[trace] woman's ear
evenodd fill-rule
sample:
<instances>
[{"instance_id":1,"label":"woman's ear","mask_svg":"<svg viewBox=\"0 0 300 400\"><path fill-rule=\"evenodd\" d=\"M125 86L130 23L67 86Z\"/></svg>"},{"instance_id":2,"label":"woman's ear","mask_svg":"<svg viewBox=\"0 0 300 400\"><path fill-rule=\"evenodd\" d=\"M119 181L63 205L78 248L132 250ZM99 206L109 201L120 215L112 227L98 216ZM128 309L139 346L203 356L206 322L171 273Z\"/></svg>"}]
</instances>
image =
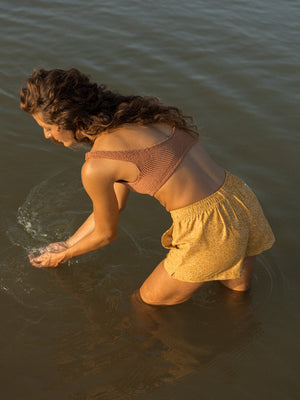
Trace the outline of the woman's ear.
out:
<instances>
[{"instance_id":1,"label":"woman's ear","mask_svg":"<svg viewBox=\"0 0 300 400\"><path fill-rule=\"evenodd\" d=\"M80 130L76 130L78 131L75 131L75 138L79 140L84 138L85 137Z\"/></svg>"}]
</instances>

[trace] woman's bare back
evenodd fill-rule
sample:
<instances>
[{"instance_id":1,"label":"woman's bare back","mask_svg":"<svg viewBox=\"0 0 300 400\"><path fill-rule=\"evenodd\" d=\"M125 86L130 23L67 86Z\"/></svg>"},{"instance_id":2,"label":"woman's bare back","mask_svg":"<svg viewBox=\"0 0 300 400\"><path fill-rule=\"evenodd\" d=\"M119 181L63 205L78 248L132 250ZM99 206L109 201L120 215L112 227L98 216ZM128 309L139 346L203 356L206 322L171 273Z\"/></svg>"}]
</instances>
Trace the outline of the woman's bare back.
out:
<instances>
[{"instance_id":1,"label":"woman's bare back","mask_svg":"<svg viewBox=\"0 0 300 400\"><path fill-rule=\"evenodd\" d=\"M225 171L213 161L205 151L202 145L198 141L189 151L171 176L155 194L155 196L158 200L168 211L186 206L210 195L216 191L223 184L225 177ZM142 149L152 146L168 138L172 134L172 129L169 125L158 124L156 125L143 127L135 125L129 125L113 132L101 135L95 142L92 151L118 151ZM129 182L133 182L139 177L139 170L132 162L116 160L115 162L119 164L121 171L122 180Z\"/></svg>"}]
</instances>

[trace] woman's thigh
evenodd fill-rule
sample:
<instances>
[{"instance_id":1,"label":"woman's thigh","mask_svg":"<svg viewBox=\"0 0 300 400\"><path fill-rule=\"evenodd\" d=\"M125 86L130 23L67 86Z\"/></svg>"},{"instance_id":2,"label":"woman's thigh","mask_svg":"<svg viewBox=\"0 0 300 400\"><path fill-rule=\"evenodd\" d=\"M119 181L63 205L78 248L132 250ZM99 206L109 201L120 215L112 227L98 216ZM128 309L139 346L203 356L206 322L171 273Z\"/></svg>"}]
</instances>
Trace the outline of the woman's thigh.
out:
<instances>
[{"instance_id":1,"label":"woman's thigh","mask_svg":"<svg viewBox=\"0 0 300 400\"><path fill-rule=\"evenodd\" d=\"M164 260L153 271L140 288L140 296L145 303L155 305L173 305L182 303L192 297L199 288L203 286L205 282L194 283L181 281L174 278L168 274L164 267Z\"/></svg>"}]
</instances>

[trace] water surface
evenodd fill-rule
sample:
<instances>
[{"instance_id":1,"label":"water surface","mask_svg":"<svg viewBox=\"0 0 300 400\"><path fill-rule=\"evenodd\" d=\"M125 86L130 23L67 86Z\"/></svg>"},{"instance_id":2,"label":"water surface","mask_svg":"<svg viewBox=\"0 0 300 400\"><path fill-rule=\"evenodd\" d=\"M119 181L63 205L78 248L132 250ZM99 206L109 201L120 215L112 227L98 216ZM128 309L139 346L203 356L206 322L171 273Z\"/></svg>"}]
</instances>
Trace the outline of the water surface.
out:
<instances>
[{"instance_id":1,"label":"water surface","mask_svg":"<svg viewBox=\"0 0 300 400\"><path fill-rule=\"evenodd\" d=\"M236 399L295 399L299 391L296 353L299 346L299 320L297 310L299 302L299 277L297 243L299 161L299 3L291 0L259 1L180 1L160 0L153 3L130 0L98 1L2 0L0 4L0 38L1 194L0 286L1 332L1 391L6 399L107 399L111 400L140 399ZM91 204L80 183L80 169L84 159L84 150L72 152L45 141L40 129L31 118L19 110L18 91L34 67L67 68L77 67L98 82L128 94L156 95L166 103L181 107L187 115L192 115L201 132L203 142L213 158L225 168L243 177L256 192L275 233L277 241L273 249L259 256L252 291L245 295L229 292L212 281L187 303L177 307L141 310L132 308L130 297L165 254L160 244L160 237L170 224L170 217L153 198L132 194L120 220L119 239L105 248L71 261L60 269L44 271L34 269L27 260L28 250L68 237L91 212Z\"/></svg>"}]
</instances>

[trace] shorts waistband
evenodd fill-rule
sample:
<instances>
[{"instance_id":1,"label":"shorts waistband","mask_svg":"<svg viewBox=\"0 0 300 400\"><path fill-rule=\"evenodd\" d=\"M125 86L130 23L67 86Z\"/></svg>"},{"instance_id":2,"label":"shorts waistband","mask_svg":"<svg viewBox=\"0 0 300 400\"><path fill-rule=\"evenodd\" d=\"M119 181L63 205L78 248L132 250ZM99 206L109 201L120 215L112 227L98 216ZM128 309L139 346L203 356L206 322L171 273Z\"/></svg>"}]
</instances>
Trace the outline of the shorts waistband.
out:
<instances>
[{"instance_id":1,"label":"shorts waistband","mask_svg":"<svg viewBox=\"0 0 300 400\"><path fill-rule=\"evenodd\" d=\"M186 217L193 217L199 215L199 212L207 211L213 208L218 204L226 198L225 193L242 184L244 184L243 180L225 170L225 179L221 187L217 191L203 199L184 207L170 211L171 216L173 221L185 218Z\"/></svg>"}]
</instances>

